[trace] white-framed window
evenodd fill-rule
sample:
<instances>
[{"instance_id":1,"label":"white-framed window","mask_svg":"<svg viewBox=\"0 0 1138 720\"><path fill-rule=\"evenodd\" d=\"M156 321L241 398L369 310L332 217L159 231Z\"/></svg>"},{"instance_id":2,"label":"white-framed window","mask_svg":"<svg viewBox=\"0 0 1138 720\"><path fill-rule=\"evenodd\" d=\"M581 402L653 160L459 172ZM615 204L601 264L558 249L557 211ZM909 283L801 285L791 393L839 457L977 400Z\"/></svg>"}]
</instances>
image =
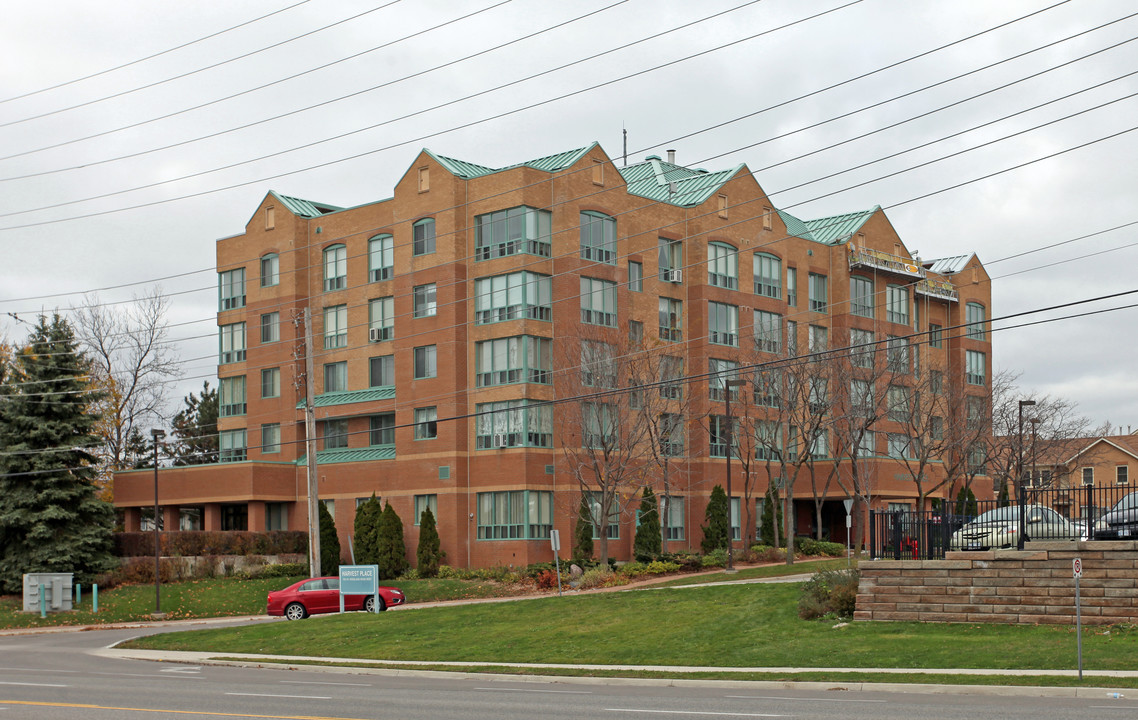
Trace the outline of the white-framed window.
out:
<instances>
[{"instance_id":1,"label":"white-framed window","mask_svg":"<svg viewBox=\"0 0 1138 720\"><path fill-rule=\"evenodd\" d=\"M629 286L630 291L639 292L643 292L643 266L641 262L630 261L628 264Z\"/></svg>"},{"instance_id":2,"label":"white-framed window","mask_svg":"<svg viewBox=\"0 0 1138 720\"><path fill-rule=\"evenodd\" d=\"M414 526L420 526L422 514L429 509L437 524L438 517L437 500L437 494L423 494L414 496Z\"/></svg>"},{"instance_id":3,"label":"white-framed window","mask_svg":"<svg viewBox=\"0 0 1138 720\"><path fill-rule=\"evenodd\" d=\"M815 273L808 273L808 285L809 307L810 311L825 312L828 305L828 280L826 275Z\"/></svg>"},{"instance_id":4,"label":"white-framed window","mask_svg":"<svg viewBox=\"0 0 1138 720\"><path fill-rule=\"evenodd\" d=\"M266 368L261 370L261 399L272 398L280 397L280 367Z\"/></svg>"},{"instance_id":5,"label":"white-framed window","mask_svg":"<svg viewBox=\"0 0 1138 720\"><path fill-rule=\"evenodd\" d=\"M269 253L261 257L260 262L260 283L261 287L269 287L279 285L279 255L276 253Z\"/></svg>"},{"instance_id":6,"label":"white-framed window","mask_svg":"<svg viewBox=\"0 0 1138 720\"><path fill-rule=\"evenodd\" d=\"M521 399L478 404L476 408L475 429L476 449L496 449L512 447L552 447L552 408L549 404L531 406L530 401Z\"/></svg>"},{"instance_id":7,"label":"white-framed window","mask_svg":"<svg viewBox=\"0 0 1138 720\"><path fill-rule=\"evenodd\" d=\"M586 211L580 213L580 255L582 259L613 265L616 261L617 242L616 229L616 219L600 213Z\"/></svg>"},{"instance_id":8,"label":"white-framed window","mask_svg":"<svg viewBox=\"0 0 1138 720\"><path fill-rule=\"evenodd\" d=\"M873 279L861 276L850 276L850 294L851 312L856 316L868 318L873 318L875 301Z\"/></svg>"},{"instance_id":9,"label":"white-framed window","mask_svg":"<svg viewBox=\"0 0 1138 720\"><path fill-rule=\"evenodd\" d=\"M434 378L437 374L437 347L434 345L414 347L414 378L419 379Z\"/></svg>"},{"instance_id":10,"label":"white-framed window","mask_svg":"<svg viewBox=\"0 0 1138 720\"><path fill-rule=\"evenodd\" d=\"M895 285L888 285L886 289L886 301L887 321L899 324L903 324L907 325L909 321L909 296L908 289L904 287Z\"/></svg>"},{"instance_id":11,"label":"white-framed window","mask_svg":"<svg viewBox=\"0 0 1138 720\"><path fill-rule=\"evenodd\" d=\"M279 423L269 423L261 425L261 454L277 454L281 450L280 446L281 440Z\"/></svg>"},{"instance_id":12,"label":"white-framed window","mask_svg":"<svg viewBox=\"0 0 1138 720\"><path fill-rule=\"evenodd\" d=\"M416 318L435 316L437 312L437 287L435 283L430 283L413 287L413 316Z\"/></svg>"},{"instance_id":13,"label":"white-framed window","mask_svg":"<svg viewBox=\"0 0 1138 720\"><path fill-rule=\"evenodd\" d=\"M986 339L985 324L985 309L983 305L973 302L968 302L965 307L968 338L982 341Z\"/></svg>"},{"instance_id":14,"label":"white-framed window","mask_svg":"<svg viewBox=\"0 0 1138 720\"><path fill-rule=\"evenodd\" d=\"M225 364L244 361L246 357L246 323L241 322L219 326L219 364Z\"/></svg>"},{"instance_id":15,"label":"white-framed window","mask_svg":"<svg viewBox=\"0 0 1138 720\"><path fill-rule=\"evenodd\" d=\"M681 300L664 297L660 297L658 301L659 323L659 338L669 342L681 342L683 338L683 304Z\"/></svg>"},{"instance_id":16,"label":"white-framed window","mask_svg":"<svg viewBox=\"0 0 1138 720\"><path fill-rule=\"evenodd\" d=\"M756 295L778 299L782 298L782 268L781 259L768 253L755 253L753 257L753 288Z\"/></svg>"},{"instance_id":17,"label":"white-framed window","mask_svg":"<svg viewBox=\"0 0 1138 720\"><path fill-rule=\"evenodd\" d=\"M1082 485L1087 486L1094 486L1094 467L1085 467L1081 469L1082 481Z\"/></svg>"},{"instance_id":18,"label":"white-framed window","mask_svg":"<svg viewBox=\"0 0 1138 720\"><path fill-rule=\"evenodd\" d=\"M369 340L374 341L384 341L393 339L394 319L394 298L389 296L369 300Z\"/></svg>"},{"instance_id":19,"label":"white-framed window","mask_svg":"<svg viewBox=\"0 0 1138 720\"><path fill-rule=\"evenodd\" d=\"M417 256L427 254L434 253L436 250L435 219L431 218L425 218L414 223L412 228L413 232L413 255Z\"/></svg>"},{"instance_id":20,"label":"white-framed window","mask_svg":"<svg viewBox=\"0 0 1138 720\"><path fill-rule=\"evenodd\" d=\"M323 367L324 373L324 393L347 391L347 364L345 360L339 362L325 363Z\"/></svg>"},{"instance_id":21,"label":"white-framed window","mask_svg":"<svg viewBox=\"0 0 1138 720\"><path fill-rule=\"evenodd\" d=\"M986 385L986 357L984 353L976 351L968 350L966 353L966 383L974 385Z\"/></svg>"},{"instance_id":22,"label":"white-framed window","mask_svg":"<svg viewBox=\"0 0 1138 720\"><path fill-rule=\"evenodd\" d=\"M738 289L738 251L735 247L719 242L710 242L708 246L708 281L710 285L731 289Z\"/></svg>"},{"instance_id":23,"label":"white-framed window","mask_svg":"<svg viewBox=\"0 0 1138 720\"><path fill-rule=\"evenodd\" d=\"M581 322L588 324L616 327L617 297L617 288L616 283L600 279L581 276L580 283Z\"/></svg>"},{"instance_id":24,"label":"white-framed window","mask_svg":"<svg viewBox=\"0 0 1138 720\"><path fill-rule=\"evenodd\" d=\"M348 324L347 313L347 305L339 305L324 308L324 349L334 349L347 347L347 328Z\"/></svg>"},{"instance_id":25,"label":"white-framed window","mask_svg":"<svg viewBox=\"0 0 1138 720\"><path fill-rule=\"evenodd\" d=\"M245 428L239 429L219 431L219 462L238 462L247 460L247 433Z\"/></svg>"},{"instance_id":26,"label":"white-framed window","mask_svg":"<svg viewBox=\"0 0 1138 720\"><path fill-rule=\"evenodd\" d=\"M244 268L235 269L218 273L219 279L219 310L222 311L244 307L246 303L246 281Z\"/></svg>"},{"instance_id":27,"label":"white-framed window","mask_svg":"<svg viewBox=\"0 0 1138 720\"><path fill-rule=\"evenodd\" d=\"M280 329L279 312L266 313L261 315L261 344L277 342L280 340Z\"/></svg>"},{"instance_id":28,"label":"white-framed window","mask_svg":"<svg viewBox=\"0 0 1138 720\"><path fill-rule=\"evenodd\" d=\"M219 378L218 397L218 417L228 417L245 415L247 411L246 375L230 377Z\"/></svg>"},{"instance_id":29,"label":"white-framed window","mask_svg":"<svg viewBox=\"0 0 1138 720\"><path fill-rule=\"evenodd\" d=\"M394 237L390 234L381 234L371 238L368 243L369 253L369 282L376 282L391 279L393 275L394 257Z\"/></svg>"},{"instance_id":30,"label":"white-framed window","mask_svg":"<svg viewBox=\"0 0 1138 720\"><path fill-rule=\"evenodd\" d=\"M738 347L738 306L715 302L709 302L708 311L709 341L714 344Z\"/></svg>"},{"instance_id":31,"label":"white-framed window","mask_svg":"<svg viewBox=\"0 0 1138 720\"><path fill-rule=\"evenodd\" d=\"M549 321L552 317L552 277L529 272L517 272L509 274L482 278L475 280L475 303L476 323L483 324L525 318Z\"/></svg>"},{"instance_id":32,"label":"white-framed window","mask_svg":"<svg viewBox=\"0 0 1138 720\"><path fill-rule=\"evenodd\" d=\"M347 253L346 246L342 244L327 247L323 252L324 282L324 291L330 291L344 289L347 284Z\"/></svg>"},{"instance_id":33,"label":"white-framed window","mask_svg":"<svg viewBox=\"0 0 1138 720\"><path fill-rule=\"evenodd\" d=\"M393 446L395 443L395 413L382 413L369 417L369 446Z\"/></svg>"},{"instance_id":34,"label":"white-framed window","mask_svg":"<svg viewBox=\"0 0 1138 720\"><path fill-rule=\"evenodd\" d=\"M415 408L415 431L414 435L416 440L432 439L437 438L438 433L437 428L437 407L433 407Z\"/></svg>"},{"instance_id":35,"label":"white-framed window","mask_svg":"<svg viewBox=\"0 0 1138 720\"><path fill-rule=\"evenodd\" d=\"M1116 466L1116 483L1119 485L1124 485L1128 484L1128 466L1124 465Z\"/></svg>"},{"instance_id":36,"label":"white-framed window","mask_svg":"<svg viewBox=\"0 0 1138 720\"><path fill-rule=\"evenodd\" d=\"M383 355L369 358L369 387L393 387L395 384L394 361L394 355Z\"/></svg>"},{"instance_id":37,"label":"white-framed window","mask_svg":"<svg viewBox=\"0 0 1138 720\"><path fill-rule=\"evenodd\" d=\"M551 212L523 206L475 216L475 260L485 260L522 253L544 257L551 257Z\"/></svg>"},{"instance_id":38,"label":"white-framed window","mask_svg":"<svg viewBox=\"0 0 1138 720\"><path fill-rule=\"evenodd\" d=\"M530 336L517 336L478 342L476 346L476 388L523 382L549 384L552 376L552 339Z\"/></svg>"}]
</instances>

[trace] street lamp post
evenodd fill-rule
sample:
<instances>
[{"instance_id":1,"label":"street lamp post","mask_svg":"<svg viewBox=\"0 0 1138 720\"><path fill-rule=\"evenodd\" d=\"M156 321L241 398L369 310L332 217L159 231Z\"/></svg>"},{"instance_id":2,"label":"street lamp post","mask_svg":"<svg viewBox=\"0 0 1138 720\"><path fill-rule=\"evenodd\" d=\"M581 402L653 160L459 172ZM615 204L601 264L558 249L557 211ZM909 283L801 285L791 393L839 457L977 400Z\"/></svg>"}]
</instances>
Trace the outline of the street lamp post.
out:
<instances>
[{"instance_id":1,"label":"street lamp post","mask_svg":"<svg viewBox=\"0 0 1138 720\"><path fill-rule=\"evenodd\" d=\"M160 541L159 518L158 481L158 449L159 443L165 436L165 431L161 429L151 429L154 447L154 488L153 525L153 537L155 561L154 569L155 577L155 615L161 614L160 601Z\"/></svg>"},{"instance_id":2,"label":"street lamp post","mask_svg":"<svg viewBox=\"0 0 1138 720\"><path fill-rule=\"evenodd\" d=\"M1017 450L1017 477L1019 512L1019 529L1017 541L1017 549L1024 550L1026 527L1025 498L1025 492L1023 474L1023 407L1036 405L1036 400L1019 400L1018 405L1018 427Z\"/></svg>"},{"instance_id":3,"label":"street lamp post","mask_svg":"<svg viewBox=\"0 0 1138 720\"><path fill-rule=\"evenodd\" d=\"M736 378L725 380L726 426L726 437L727 441L726 454L726 492L728 500L728 538L725 573L734 573L732 552L733 548L733 526L731 522L732 506L732 465L731 458L733 453L734 437L731 408L731 396L734 388L745 386L746 380Z\"/></svg>"},{"instance_id":4,"label":"street lamp post","mask_svg":"<svg viewBox=\"0 0 1138 720\"><path fill-rule=\"evenodd\" d=\"M1030 476L1032 480L1033 487L1038 488L1037 479L1037 471L1036 467L1037 461L1036 449L1037 435L1037 426L1041 423L1041 419L1037 417L1028 418L1031 426L1031 433L1032 437L1031 442L1031 469Z\"/></svg>"}]
</instances>

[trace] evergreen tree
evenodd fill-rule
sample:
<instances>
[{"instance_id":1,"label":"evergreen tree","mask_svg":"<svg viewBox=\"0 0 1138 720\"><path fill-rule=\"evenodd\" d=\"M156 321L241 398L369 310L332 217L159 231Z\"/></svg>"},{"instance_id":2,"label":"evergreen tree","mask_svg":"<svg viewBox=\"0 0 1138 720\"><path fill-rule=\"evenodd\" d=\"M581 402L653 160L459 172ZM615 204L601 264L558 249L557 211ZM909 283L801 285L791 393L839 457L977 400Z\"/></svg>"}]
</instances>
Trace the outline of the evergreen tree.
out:
<instances>
[{"instance_id":1,"label":"evergreen tree","mask_svg":"<svg viewBox=\"0 0 1138 720\"><path fill-rule=\"evenodd\" d=\"M356 562L365 565L377 564L378 553L377 548L377 534L379 521L383 511L382 505L373 492L372 497L358 507L354 523L354 535L353 544Z\"/></svg>"},{"instance_id":2,"label":"evergreen tree","mask_svg":"<svg viewBox=\"0 0 1138 720\"><path fill-rule=\"evenodd\" d=\"M962 486L957 495L955 513L963 516L975 517L978 513L978 502L974 494L969 487Z\"/></svg>"},{"instance_id":3,"label":"evergreen tree","mask_svg":"<svg viewBox=\"0 0 1138 720\"><path fill-rule=\"evenodd\" d=\"M190 393L183 401L185 406L174 418L171 424L172 428L173 441L166 446L175 466L218 463L218 434L217 423L219 411L219 401L217 389L211 389L208 381L204 381L200 396Z\"/></svg>"},{"instance_id":4,"label":"evergreen tree","mask_svg":"<svg viewBox=\"0 0 1138 720\"><path fill-rule=\"evenodd\" d=\"M0 593L19 593L24 572L75 572L77 581L87 583L114 565L110 543L115 514L110 504L96 497L97 458L86 449L99 446L100 439L95 431L97 417L88 410L99 401L99 393L89 381L90 364L79 351L71 326L56 314L49 320L42 315L30 334L27 346L19 349L0 389L0 492Z\"/></svg>"},{"instance_id":5,"label":"evergreen tree","mask_svg":"<svg viewBox=\"0 0 1138 720\"><path fill-rule=\"evenodd\" d=\"M713 489L705 513L705 519L706 523L702 528L704 538L701 543L701 549L705 554L714 550L727 548L730 530L729 521L729 503L725 492L722 486L716 485Z\"/></svg>"},{"instance_id":6,"label":"evergreen tree","mask_svg":"<svg viewBox=\"0 0 1138 720\"><path fill-rule=\"evenodd\" d=\"M656 496L650 487L645 487L639 509L639 523L637 527L634 542L634 557L640 561L650 561L658 558L662 548L660 518Z\"/></svg>"},{"instance_id":7,"label":"evergreen tree","mask_svg":"<svg viewBox=\"0 0 1138 720\"><path fill-rule=\"evenodd\" d=\"M400 576L408 569L409 565L406 555L406 547L403 534L403 526L401 520L391 505L387 502L381 515L377 530L377 559L376 563L379 567L379 576L383 579L392 579Z\"/></svg>"},{"instance_id":8,"label":"evergreen tree","mask_svg":"<svg viewBox=\"0 0 1138 720\"><path fill-rule=\"evenodd\" d=\"M437 577L439 565L443 555L440 546L440 540L434 516L430 509L426 507L420 517L420 534L417 552L417 568L421 577Z\"/></svg>"},{"instance_id":9,"label":"evergreen tree","mask_svg":"<svg viewBox=\"0 0 1138 720\"><path fill-rule=\"evenodd\" d=\"M587 496L583 494L581 500L575 529L573 551L574 561L582 562L591 558L593 553L593 524Z\"/></svg>"},{"instance_id":10,"label":"evergreen tree","mask_svg":"<svg viewBox=\"0 0 1138 720\"><path fill-rule=\"evenodd\" d=\"M761 523L760 540L762 544L774 547L779 547L785 545L785 540L779 536L779 529L783 527L783 517L779 494L776 488L771 488L763 504L763 509Z\"/></svg>"},{"instance_id":11,"label":"evergreen tree","mask_svg":"<svg viewBox=\"0 0 1138 720\"><path fill-rule=\"evenodd\" d=\"M1009 483L1003 482L997 500L997 507L1008 507L1010 503Z\"/></svg>"},{"instance_id":12,"label":"evergreen tree","mask_svg":"<svg viewBox=\"0 0 1138 720\"><path fill-rule=\"evenodd\" d=\"M318 502L319 522L320 554L321 574L325 576L333 576L338 574L341 552L341 548L335 523L324 502Z\"/></svg>"}]
</instances>

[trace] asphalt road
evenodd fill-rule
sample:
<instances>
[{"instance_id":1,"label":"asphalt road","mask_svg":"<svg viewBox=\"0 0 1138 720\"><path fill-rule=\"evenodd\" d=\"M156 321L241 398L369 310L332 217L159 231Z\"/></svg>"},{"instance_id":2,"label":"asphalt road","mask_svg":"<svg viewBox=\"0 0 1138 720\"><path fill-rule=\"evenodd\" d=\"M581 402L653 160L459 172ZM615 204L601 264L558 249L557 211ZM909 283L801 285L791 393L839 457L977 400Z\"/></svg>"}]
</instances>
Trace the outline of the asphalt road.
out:
<instances>
[{"instance_id":1,"label":"asphalt road","mask_svg":"<svg viewBox=\"0 0 1138 720\"><path fill-rule=\"evenodd\" d=\"M193 718L303 718L433 720L609 719L614 720L784 717L855 720L953 720L1138 718L1138 698L1052 697L1031 689L1005 690L992 695L967 693L861 692L842 689L840 684L824 690L787 689L764 683L654 683L647 681L528 681L502 677L337 669L287 670L274 668L203 666L102 657L96 652L126 638L163 630L159 627L0 636L0 720L90 720L113 719L186 720Z\"/></svg>"}]
</instances>

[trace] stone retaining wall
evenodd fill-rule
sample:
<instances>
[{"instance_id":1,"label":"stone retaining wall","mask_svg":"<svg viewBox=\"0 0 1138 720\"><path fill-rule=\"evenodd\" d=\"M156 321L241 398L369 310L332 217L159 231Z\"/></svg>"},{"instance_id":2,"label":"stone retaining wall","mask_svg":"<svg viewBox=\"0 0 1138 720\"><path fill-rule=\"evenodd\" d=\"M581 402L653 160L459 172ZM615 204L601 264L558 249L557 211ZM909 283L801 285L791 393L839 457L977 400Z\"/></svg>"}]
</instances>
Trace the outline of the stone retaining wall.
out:
<instances>
[{"instance_id":1,"label":"stone retaining wall","mask_svg":"<svg viewBox=\"0 0 1138 720\"><path fill-rule=\"evenodd\" d=\"M1085 624L1138 623L1138 542L1132 541L1040 541L1027 543L1024 551L948 552L945 560L884 561L862 561L854 620L1008 623L1013 624L1075 624L1075 585L1071 560L1081 557L1083 569L1080 585L1082 620Z\"/></svg>"}]
</instances>

